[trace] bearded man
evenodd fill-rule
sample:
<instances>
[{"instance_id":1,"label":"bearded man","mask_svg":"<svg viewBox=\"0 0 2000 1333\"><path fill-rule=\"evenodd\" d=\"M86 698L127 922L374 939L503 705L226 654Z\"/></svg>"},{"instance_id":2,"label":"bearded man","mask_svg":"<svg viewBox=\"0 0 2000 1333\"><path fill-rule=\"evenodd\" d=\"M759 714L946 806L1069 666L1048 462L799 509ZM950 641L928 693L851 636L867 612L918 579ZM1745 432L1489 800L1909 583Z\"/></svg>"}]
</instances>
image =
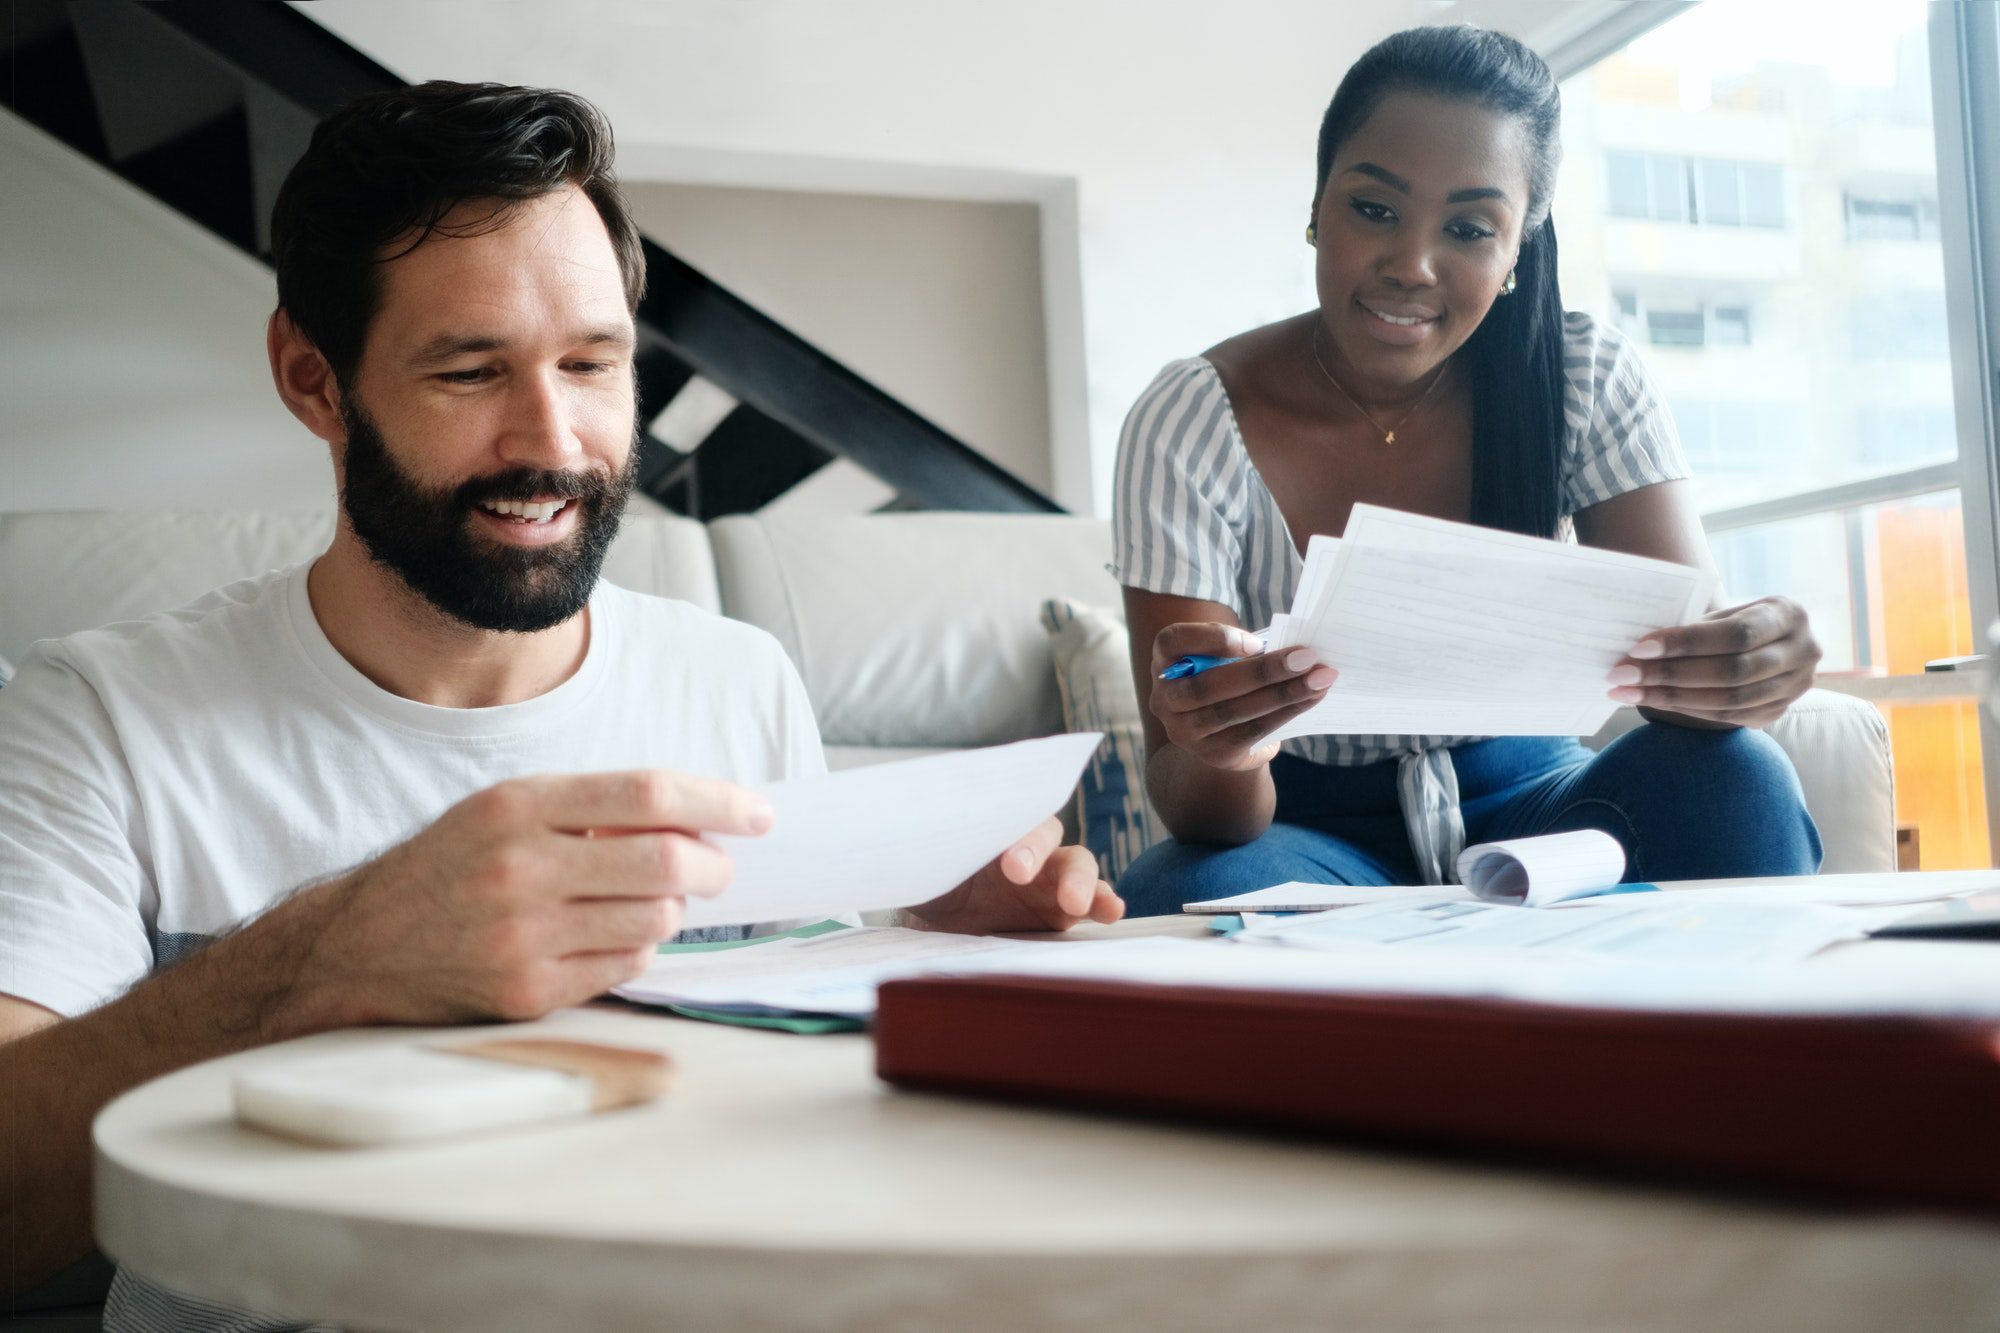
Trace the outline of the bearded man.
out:
<instances>
[{"instance_id":1,"label":"bearded man","mask_svg":"<svg viewBox=\"0 0 2000 1333\"><path fill-rule=\"evenodd\" d=\"M730 866L702 833L760 834L773 813L749 785L824 772L819 737L800 677L768 634L681 603L629 593L597 578L635 476L634 314L644 285L644 254L613 175L610 129L591 105L561 91L436 83L360 99L323 122L277 198L272 231L279 300L266 338L274 382L289 411L330 449L341 500L336 536L317 559L224 587L180 610L37 645L0 698L0 1200L0 1287L24 1290L89 1249L90 1119L115 1094L173 1068L258 1044L356 1024L528 1019L587 1000L636 975L678 931L686 896L723 893ZM1086 852L1062 847L1051 820L982 872L909 916L910 924L962 931L1059 928L1121 911ZM120 1278L107 1305L107 1327L277 1327Z\"/></svg>"}]
</instances>

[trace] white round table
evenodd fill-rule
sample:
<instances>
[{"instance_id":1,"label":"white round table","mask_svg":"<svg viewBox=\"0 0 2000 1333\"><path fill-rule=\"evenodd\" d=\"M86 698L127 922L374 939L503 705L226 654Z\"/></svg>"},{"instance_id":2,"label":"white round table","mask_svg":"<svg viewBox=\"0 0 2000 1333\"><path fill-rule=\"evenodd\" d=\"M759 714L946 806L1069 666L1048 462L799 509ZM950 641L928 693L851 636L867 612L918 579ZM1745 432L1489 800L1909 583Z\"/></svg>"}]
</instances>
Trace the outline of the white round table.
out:
<instances>
[{"instance_id":1,"label":"white round table","mask_svg":"<svg viewBox=\"0 0 2000 1333\"><path fill-rule=\"evenodd\" d=\"M792 1329L1297 1328L1538 1330L2000 1327L2000 1226L1971 1218L1819 1209L1434 1158L903 1093L877 1082L865 1037L790 1037L595 1005L515 1029L668 1049L681 1066L675 1091L647 1107L421 1146L352 1150L311 1147L236 1126L230 1117L229 1084L239 1070L302 1050L411 1042L442 1034L386 1029L341 1032L204 1063L120 1097L97 1119L97 1229L106 1252L141 1275L211 1300L371 1328L442 1330Z\"/></svg>"}]
</instances>

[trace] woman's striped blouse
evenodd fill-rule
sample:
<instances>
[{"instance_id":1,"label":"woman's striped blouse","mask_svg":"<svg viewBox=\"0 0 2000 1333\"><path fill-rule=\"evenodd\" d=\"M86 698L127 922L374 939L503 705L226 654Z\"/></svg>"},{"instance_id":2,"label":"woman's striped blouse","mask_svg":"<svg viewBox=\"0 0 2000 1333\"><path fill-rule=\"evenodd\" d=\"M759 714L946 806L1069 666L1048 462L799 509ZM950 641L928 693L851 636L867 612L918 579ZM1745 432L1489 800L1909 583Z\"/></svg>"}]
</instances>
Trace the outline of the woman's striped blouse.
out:
<instances>
[{"instance_id":1,"label":"woman's striped blouse","mask_svg":"<svg viewBox=\"0 0 2000 1333\"><path fill-rule=\"evenodd\" d=\"M1214 366L1198 356L1169 364L1130 410L1121 435L1115 482L1113 573L1126 587L1226 604L1246 627L1258 628L1290 608L1303 566L1299 546L1246 451L1227 394ZM1565 317L1565 405L1561 507L1565 538L1574 512L1643 486L1689 476L1672 418L1634 349L1620 333L1573 311ZM1314 762L1352 766L1397 758L1404 812L1418 866L1429 883L1447 883L1464 837L1448 748L1477 737L1432 735L1305 736L1286 742L1285 750Z\"/></svg>"}]
</instances>

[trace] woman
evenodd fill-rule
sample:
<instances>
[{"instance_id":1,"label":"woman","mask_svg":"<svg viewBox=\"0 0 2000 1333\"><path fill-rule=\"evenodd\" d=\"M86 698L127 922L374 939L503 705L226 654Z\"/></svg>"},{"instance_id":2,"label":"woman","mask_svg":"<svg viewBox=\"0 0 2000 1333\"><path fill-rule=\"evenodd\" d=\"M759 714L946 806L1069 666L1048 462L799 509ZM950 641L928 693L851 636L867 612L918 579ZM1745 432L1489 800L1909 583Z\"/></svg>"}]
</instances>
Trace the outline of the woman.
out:
<instances>
[{"instance_id":1,"label":"woman","mask_svg":"<svg viewBox=\"0 0 2000 1333\"><path fill-rule=\"evenodd\" d=\"M1821 847L1787 758L1761 731L1809 687L1819 650L1797 604L1768 598L1644 636L1605 683L1612 699L1637 704L1651 721L1594 755L1571 737L1318 736L1272 745L1263 739L1338 683L1306 648L1261 657L1247 632L1290 607L1309 535L1342 533L1352 504L1364 502L1709 568L1673 423L1634 352L1614 331L1561 308L1550 200L1559 159L1559 91L1544 62L1510 37L1462 26L1419 28L1386 38L1349 70L1322 121L1309 243L1315 246L1319 309L1235 337L1164 370L1132 409L1121 442L1114 531L1140 697L1147 700L1147 790L1173 837L1133 863L1118 886L1134 915L1290 880L1378 884L1446 882L1465 842L1600 827L1625 845L1630 879L1813 873ZM1246 659L1171 683L1158 679L1167 664L1190 653Z\"/></svg>"}]
</instances>

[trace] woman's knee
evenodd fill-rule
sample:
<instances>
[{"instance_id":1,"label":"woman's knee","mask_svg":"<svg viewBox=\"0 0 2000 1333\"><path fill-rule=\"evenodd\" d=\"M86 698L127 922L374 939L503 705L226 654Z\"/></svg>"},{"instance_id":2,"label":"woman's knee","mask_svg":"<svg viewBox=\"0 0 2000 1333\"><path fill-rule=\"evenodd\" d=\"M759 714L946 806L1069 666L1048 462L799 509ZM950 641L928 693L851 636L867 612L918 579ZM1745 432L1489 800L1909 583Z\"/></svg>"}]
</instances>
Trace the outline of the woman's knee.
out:
<instances>
[{"instance_id":1,"label":"woman's knee","mask_svg":"<svg viewBox=\"0 0 2000 1333\"><path fill-rule=\"evenodd\" d=\"M1293 881L1320 883L1387 884L1395 882L1395 871L1355 845L1317 830L1276 822L1258 840L1237 846L1177 843L1171 840L1155 845L1130 864L1116 885L1131 917L1180 912L1186 904L1220 898Z\"/></svg>"},{"instance_id":2,"label":"woman's knee","mask_svg":"<svg viewBox=\"0 0 2000 1333\"><path fill-rule=\"evenodd\" d=\"M1183 844L1170 839L1154 845L1130 864L1121 875L1116 886L1129 918L1179 913L1186 903L1227 896L1257 886L1242 883L1245 876L1256 871L1255 843L1232 847L1203 844Z\"/></svg>"},{"instance_id":3,"label":"woman's knee","mask_svg":"<svg viewBox=\"0 0 2000 1333\"><path fill-rule=\"evenodd\" d=\"M1698 783L1736 800L1804 803L1795 768L1782 747L1765 732L1751 729L1705 730L1651 722L1614 740L1598 755L1596 763L1610 769L1627 769L1629 778L1644 782Z\"/></svg>"},{"instance_id":4,"label":"woman's knee","mask_svg":"<svg viewBox=\"0 0 2000 1333\"><path fill-rule=\"evenodd\" d=\"M1636 829L1648 878L1676 878L1814 873L1821 855L1819 834L1806 807L1795 767L1781 746L1766 733L1748 729L1711 731L1651 722L1611 742L1593 764L1593 785L1610 794Z\"/></svg>"}]
</instances>

